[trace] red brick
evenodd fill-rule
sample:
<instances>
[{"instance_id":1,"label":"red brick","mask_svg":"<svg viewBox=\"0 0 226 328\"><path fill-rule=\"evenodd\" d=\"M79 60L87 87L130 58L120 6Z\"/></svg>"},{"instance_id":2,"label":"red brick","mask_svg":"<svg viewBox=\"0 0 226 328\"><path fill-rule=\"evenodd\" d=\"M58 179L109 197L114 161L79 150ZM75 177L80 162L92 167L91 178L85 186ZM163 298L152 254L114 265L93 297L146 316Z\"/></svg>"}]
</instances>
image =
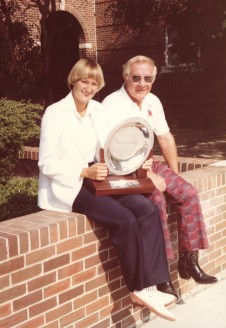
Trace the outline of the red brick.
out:
<instances>
[{"instance_id":1,"label":"red brick","mask_svg":"<svg viewBox=\"0 0 226 328\"><path fill-rule=\"evenodd\" d=\"M82 236L78 236L80 237L70 238L62 242L57 245L57 254L60 254L77 248L81 248L83 245L83 240Z\"/></svg>"},{"instance_id":2,"label":"red brick","mask_svg":"<svg viewBox=\"0 0 226 328\"><path fill-rule=\"evenodd\" d=\"M108 306L110 302L109 301L109 295L107 295L103 297L96 300L97 301L90 303L92 304L87 304L86 309L86 314L89 315L93 313L97 312L102 309Z\"/></svg>"},{"instance_id":3,"label":"red brick","mask_svg":"<svg viewBox=\"0 0 226 328\"><path fill-rule=\"evenodd\" d=\"M100 264L99 267L101 270L102 271L98 270L98 273L102 273L103 272L102 270L103 268L105 272L110 272L112 270L117 270L119 267L119 263L118 258L111 259L108 261L104 261L104 256L100 255L101 262L101 266Z\"/></svg>"},{"instance_id":4,"label":"red brick","mask_svg":"<svg viewBox=\"0 0 226 328\"><path fill-rule=\"evenodd\" d=\"M100 263L100 256L99 254L95 254L95 255L88 257L90 258L85 259L85 268L87 269L92 267L95 266ZM106 251L102 256L104 263L108 258L108 254Z\"/></svg>"},{"instance_id":5,"label":"red brick","mask_svg":"<svg viewBox=\"0 0 226 328\"><path fill-rule=\"evenodd\" d=\"M29 313L30 317L36 316L42 313L46 312L51 309L57 306L57 301L55 297L53 298L52 298L37 304L30 307L29 309Z\"/></svg>"},{"instance_id":6,"label":"red brick","mask_svg":"<svg viewBox=\"0 0 226 328\"><path fill-rule=\"evenodd\" d=\"M217 233L212 234L214 235L209 236L209 237L208 240L209 238L209 243L212 243L220 239L221 239L221 232L217 232Z\"/></svg>"},{"instance_id":7,"label":"red brick","mask_svg":"<svg viewBox=\"0 0 226 328\"><path fill-rule=\"evenodd\" d=\"M90 232L85 234L84 237L84 244L93 243L91 242L96 242L98 241L98 237L92 232L94 231L90 231Z\"/></svg>"},{"instance_id":8,"label":"red brick","mask_svg":"<svg viewBox=\"0 0 226 328\"><path fill-rule=\"evenodd\" d=\"M50 224L49 229L50 238L50 242L51 244L56 243L59 239L58 229L57 224Z\"/></svg>"},{"instance_id":9,"label":"red brick","mask_svg":"<svg viewBox=\"0 0 226 328\"><path fill-rule=\"evenodd\" d=\"M67 222L68 224L68 236L71 237L75 236L77 233L77 219L75 218L69 218Z\"/></svg>"},{"instance_id":10,"label":"red brick","mask_svg":"<svg viewBox=\"0 0 226 328\"><path fill-rule=\"evenodd\" d=\"M78 309L78 308L82 307L91 302L95 301L97 298L97 291L93 291L90 293L86 293L84 294L80 297L76 297L76 298L73 303L74 308Z\"/></svg>"},{"instance_id":11,"label":"red brick","mask_svg":"<svg viewBox=\"0 0 226 328\"><path fill-rule=\"evenodd\" d=\"M78 327L77 324L77 323L80 319L84 318L86 314L85 315L85 310L83 307L82 309L76 310L73 312L69 314L64 316L64 317L60 319L60 326L61 328L68 327L68 325L73 323L76 322L76 328ZM86 328L90 326L87 326L83 328Z\"/></svg>"},{"instance_id":12,"label":"red brick","mask_svg":"<svg viewBox=\"0 0 226 328\"><path fill-rule=\"evenodd\" d=\"M107 319L102 321L99 321L97 324L93 325L92 324L92 328L99 328L110 327L110 318ZM128 325L127 327L129 327Z\"/></svg>"},{"instance_id":13,"label":"red brick","mask_svg":"<svg viewBox=\"0 0 226 328\"><path fill-rule=\"evenodd\" d=\"M85 282L90 280L96 276L96 268L91 268L93 269L86 270L74 275L72 278L72 283L73 285L77 285L82 283L84 284Z\"/></svg>"},{"instance_id":14,"label":"red brick","mask_svg":"<svg viewBox=\"0 0 226 328\"><path fill-rule=\"evenodd\" d=\"M117 322L122 321L127 315L128 317L128 313L130 313L129 308L130 307L126 308L125 308L118 312L112 315L112 320L113 322Z\"/></svg>"},{"instance_id":15,"label":"red brick","mask_svg":"<svg viewBox=\"0 0 226 328\"><path fill-rule=\"evenodd\" d=\"M40 236L40 243L41 247L42 247L46 246L50 244L50 239L49 230L48 226L42 226L42 228L41 226L39 230Z\"/></svg>"},{"instance_id":16,"label":"red brick","mask_svg":"<svg viewBox=\"0 0 226 328\"><path fill-rule=\"evenodd\" d=\"M45 325L45 328L59 328L58 320L56 321L55 321L51 323Z\"/></svg>"},{"instance_id":17,"label":"red brick","mask_svg":"<svg viewBox=\"0 0 226 328\"><path fill-rule=\"evenodd\" d=\"M47 298L56 294L59 294L66 290L68 290L70 287L71 281L70 283L70 278L64 280L63 281L57 282L48 286L44 289L44 297Z\"/></svg>"},{"instance_id":18,"label":"red brick","mask_svg":"<svg viewBox=\"0 0 226 328\"><path fill-rule=\"evenodd\" d=\"M114 302L121 299L125 297L128 297L128 292L129 294L127 287L123 287L111 293L112 298L114 301Z\"/></svg>"},{"instance_id":19,"label":"red brick","mask_svg":"<svg viewBox=\"0 0 226 328\"><path fill-rule=\"evenodd\" d=\"M34 230L30 230L29 232L30 238L30 249L31 251L35 249L38 249L40 245L39 234L38 230L34 228Z\"/></svg>"},{"instance_id":20,"label":"red brick","mask_svg":"<svg viewBox=\"0 0 226 328\"><path fill-rule=\"evenodd\" d=\"M216 265L217 267L223 265L225 265L226 261L226 254L224 253L223 255L216 259Z\"/></svg>"},{"instance_id":21,"label":"red brick","mask_svg":"<svg viewBox=\"0 0 226 328\"><path fill-rule=\"evenodd\" d=\"M75 263L74 263L64 267L64 268L59 269L58 274L59 279L63 279L67 277L71 276L83 270L83 265L82 261L80 261Z\"/></svg>"},{"instance_id":22,"label":"red brick","mask_svg":"<svg viewBox=\"0 0 226 328\"><path fill-rule=\"evenodd\" d=\"M76 221L77 226L76 228L78 236L79 234L83 234L85 233L85 229L86 217L83 215L82 214L78 214L76 213L77 220Z\"/></svg>"},{"instance_id":23,"label":"red brick","mask_svg":"<svg viewBox=\"0 0 226 328\"><path fill-rule=\"evenodd\" d=\"M27 265L33 264L37 262L40 262L46 259L55 255L55 250L54 246L52 246L39 250L31 252L30 253L26 255L26 261Z\"/></svg>"},{"instance_id":24,"label":"red brick","mask_svg":"<svg viewBox=\"0 0 226 328\"><path fill-rule=\"evenodd\" d=\"M121 267L120 269L120 267L116 267L116 269L110 271L109 274L109 282L111 282L122 277Z\"/></svg>"},{"instance_id":25,"label":"red brick","mask_svg":"<svg viewBox=\"0 0 226 328\"><path fill-rule=\"evenodd\" d=\"M27 312L25 310L20 312L7 317L6 318L2 320L0 318L0 327L3 328L8 328L17 327L18 324L26 320L27 318Z\"/></svg>"},{"instance_id":26,"label":"red brick","mask_svg":"<svg viewBox=\"0 0 226 328\"><path fill-rule=\"evenodd\" d=\"M216 225L216 232L219 231L224 231L226 228L226 221L223 221L219 223Z\"/></svg>"},{"instance_id":27,"label":"red brick","mask_svg":"<svg viewBox=\"0 0 226 328\"><path fill-rule=\"evenodd\" d=\"M3 232L1 230L0 236L4 238L8 241L8 251L9 257L15 256L18 255L18 241L17 236L12 234Z\"/></svg>"},{"instance_id":28,"label":"red brick","mask_svg":"<svg viewBox=\"0 0 226 328\"><path fill-rule=\"evenodd\" d=\"M69 254L66 254L61 256L55 257L55 258L48 261L44 262L44 272L47 272L61 267L64 266L70 262L70 258Z\"/></svg>"},{"instance_id":29,"label":"red brick","mask_svg":"<svg viewBox=\"0 0 226 328\"><path fill-rule=\"evenodd\" d=\"M57 309L50 311L46 314L46 318L47 322L49 322L64 316L72 311L72 305L73 304L69 303L62 306L59 306Z\"/></svg>"},{"instance_id":30,"label":"red brick","mask_svg":"<svg viewBox=\"0 0 226 328\"><path fill-rule=\"evenodd\" d=\"M42 269L41 264L38 264L31 267L25 268L21 270L17 271L17 272L12 274L12 283L15 284L22 281L27 280L34 277L38 275L42 272Z\"/></svg>"},{"instance_id":31,"label":"red brick","mask_svg":"<svg viewBox=\"0 0 226 328\"><path fill-rule=\"evenodd\" d=\"M43 327L45 321L44 320L44 316L40 316L31 320L26 320L26 322L20 325L16 326L18 328L34 328ZM46 328L46 326L44 327ZM56 328L58 328L57 326Z\"/></svg>"},{"instance_id":32,"label":"red brick","mask_svg":"<svg viewBox=\"0 0 226 328\"><path fill-rule=\"evenodd\" d=\"M0 237L0 261L2 261L6 259L7 259L8 253L8 247L7 249L8 242L6 238ZM0 235L1 237L1 233L0 231Z\"/></svg>"},{"instance_id":33,"label":"red brick","mask_svg":"<svg viewBox=\"0 0 226 328\"><path fill-rule=\"evenodd\" d=\"M84 291L83 286L79 286L79 287L74 288L64 292L59 295L59 304L61 304L69 301L70 300L71 300L81 295Z\"/></svg>"},{"instance_id":34,"label":"red brick","mask_svg":"<svg viewBox=\"0 0 226 328\"><path fill-rule=\"evenodd\" d=\"M95 231L94 230L95 226L95 222L90 218L87 217L86 219L86 217L82 218L86 220L84 220L85 224L85 232Z\"/></svg>"},{"instance_id":35,"label":"red brick","mask_svg":"<svg viewBox=\"0 0 226 328\"><path fill-rule=\"evenodd\" d=\"M104 275L101 276L95 279L93 279L85 284L85 291L88 292L92 290L102 286L102 285L106 284L106 276Z\"/></svg>"},{"instance_id":36,"label":"red brick","mask_svg":"<svg viewBox=\"0 0 226 328\"><path fill-rule=\"evenodd\" d=\"M56 280L56 274L54 271L53 273L47 274L40 277L32 280L33 281L28 282L28 291L30 292L37 289L42 288L47 285L50 284L54 283Z\"/></svg>"},{"instance_id":37,"label":"red brick","mask_svg":"<svg viewBox=\"0 0 226 328\"><path fill-rule=\"evenodd\" d=\"M1 277L0 280L0 291L2 288L2 290L6 288L7 287L9 287L10 283L10 277L8 274L7 276ZM1 271L1 267L0 269Z\"/></svg>"},{"instance_id":38,"label":"red brick","mask_svg":"<svg viewBox=\"0 0 226 328\"><path fill-rule=\"evenodd\" d=\"M60 239L64 239L68 237L67 226L66 220L64 221L59 222L59 223Z\"/></svg>"},{"instance_id":39,"label":"red brick","mask_svg":"<svg viewBox=\"0 0 226 328\"><path fill-rule=\"evenodd\" d=\"M19 246L19 253L22 254L28 252L29 248L29 246L28 233L21 230L16 230L12 231L18 236L19 240L18 244Z\"/></svg>"},{"instance_id":40,"label":"red brick","mask_svg":"<svg viewBox=\"0 0 226 328\"><path fill-rule=\"evenodd\" d=\"M0 293L0 303L3 303L7 301L11 300L20 296L21 296L26 293L26 286L27 285L23 284L21 285L7 289L1 292Z\"/></svg>"},{"instance_id":41,"label":"red brick","mask_svg":"<svg viewBox=\"0 0 226 328\"><path fill-rule=\"evenodd\" d=\"M85 328L93 326L93 324L94 324L99 321L98 314L96 313L76 323L76 328Z\"/></svg>"},{"instance_id":42,"label":"red brick","mask_svg":"<svg viewBox=\"0 0 226 328\"><path fill-rule=\"evenodd\" d=\"M72 261L76 261L83 258L88 257L92 254L95 253L96 253L97 249L96 244L91 244L87 246L85 246L72 252L72 256L71 254Z\"/></svg>"},{"instance_id":43,"label":"red brick","mask_svg":"<svg viewBox=\"0 0 226 328\"><path fill-rule=\"evenodd\" d=\"M11 306L9 303L1 306L0 307L0 318L2 318L6 316L9 316L11 313Z\"/></svg>"},{"instance_id":44,"label":"red brick","mask_svg":"<svg viewBox=\"0 0 226 328\"><path fill-rule=\"evenodd\" d=\"M110 291L112 291L116 290L120 288L120 280L116 280L116 281L106 284L102 287L101 286L98 290L98 296L100 297L102 296L110 293Z\"/></svg>"},{"instance_id":45,"label":"red brick","mask_svg":"<svg viewBox=\"0 0 226 328\"><path fill-rule=\"evenodd\" d=\"M29 294L23 297L21 297L13 302L13 308L14 312L19 310L23 308L29 307L29 306L42 300L42 291L40 290L38 291L33 293L29 293Z\"/></svg>"}]
</instances>

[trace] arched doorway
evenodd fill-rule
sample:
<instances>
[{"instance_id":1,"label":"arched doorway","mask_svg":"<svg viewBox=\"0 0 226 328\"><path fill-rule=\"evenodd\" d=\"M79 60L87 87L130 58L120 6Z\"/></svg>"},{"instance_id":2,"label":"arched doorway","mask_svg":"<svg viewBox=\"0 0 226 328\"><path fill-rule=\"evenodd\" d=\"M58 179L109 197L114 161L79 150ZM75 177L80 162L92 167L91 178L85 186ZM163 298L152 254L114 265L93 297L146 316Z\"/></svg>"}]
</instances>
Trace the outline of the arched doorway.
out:
<instances>
[{"instance_id":1,"label":"arched doorway","mask_svg":"<svg viewBox=\"0 0 226 328\"><path fill-rule=\"evenodd\" d=\"M69 91L67 84L67 77L72 67L76 61L80 58L79 53L79 37L82 33L82 29L79 23L73 15L65 11L55 11L50 17L47 22L47 26L49 53L49 73L52 95L53 103L61 99L67 95Z\"/></svg>"}]
</instances>

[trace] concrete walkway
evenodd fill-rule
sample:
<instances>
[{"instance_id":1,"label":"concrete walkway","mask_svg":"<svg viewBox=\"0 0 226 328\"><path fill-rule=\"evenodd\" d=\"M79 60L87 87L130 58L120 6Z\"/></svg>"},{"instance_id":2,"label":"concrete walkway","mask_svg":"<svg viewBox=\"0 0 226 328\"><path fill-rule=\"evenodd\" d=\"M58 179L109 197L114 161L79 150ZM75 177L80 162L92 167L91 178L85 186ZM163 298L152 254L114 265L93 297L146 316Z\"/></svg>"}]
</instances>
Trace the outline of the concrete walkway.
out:
<instances>
[{"instance_id":1,"label":"concrete walkway","mask_svg":"<svg viewBox=\"0 0 226 328\"><path fill-rule=\"evenodd\" d=\"M176 322L172 322L158 317L152 320L152 314L150 319L147 323L143 323L140 327L145 328L226 328L226 271L221 273L221 274L217 276L219 281L215 284L211 285L198 285L189 293L183 297L185 304L178 305L176 304L168 308L170 311L175 314L176 318Z\"/></svg>"}]
</instances>

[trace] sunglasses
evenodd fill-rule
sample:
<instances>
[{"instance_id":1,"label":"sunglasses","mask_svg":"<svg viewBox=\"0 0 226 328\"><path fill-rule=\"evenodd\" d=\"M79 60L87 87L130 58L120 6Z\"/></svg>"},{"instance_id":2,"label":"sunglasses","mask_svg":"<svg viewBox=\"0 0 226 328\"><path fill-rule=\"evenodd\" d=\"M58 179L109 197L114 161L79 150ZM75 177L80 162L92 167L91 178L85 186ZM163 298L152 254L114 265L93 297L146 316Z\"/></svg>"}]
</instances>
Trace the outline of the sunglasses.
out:
<instances>
[{"instance_id":1,"label":"sunglasses","mask_svg":"<svg viewBox=\"0 0 226 328\"><path fill-rule=\"evenodd\" d=\"M154 82L154 77L152 76L143 76L136 75L132 76L132 81L136 83L141 81L143 78L146 83L150 83Z\"/></svg>"}]
</instances>

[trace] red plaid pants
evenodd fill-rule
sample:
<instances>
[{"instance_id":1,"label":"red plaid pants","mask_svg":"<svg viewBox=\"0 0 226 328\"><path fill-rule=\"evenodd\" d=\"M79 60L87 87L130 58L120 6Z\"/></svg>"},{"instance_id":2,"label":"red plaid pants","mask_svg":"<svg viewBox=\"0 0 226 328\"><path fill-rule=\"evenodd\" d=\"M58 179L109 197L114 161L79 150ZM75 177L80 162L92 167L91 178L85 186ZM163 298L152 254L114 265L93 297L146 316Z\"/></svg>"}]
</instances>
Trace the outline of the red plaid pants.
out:
<instances>
[{"instance_id":1,"label":"red plaid pants","mask_svg":"<svg viewBox=\"0 0 226 328\"><path fill-rule=\"evenodd\" d=\"M165 193L170 200L172 204L176 206L178 213L177 217L178 237L178 246L179 252L191 251L208 248L209 244L208 243L206 231L198 194L196 188L186 181L179 175L177 174L166 165L159 162L154 161L152 169L154 173L164 178L166 185L166 189ZM174 259L174 255L172 245L170 239L170 235L167 221L166 202L165 195L156 189L156 190L147 197L159 207L165 241L166 251L168 259Z\"/></svg>"}]
</instances>

